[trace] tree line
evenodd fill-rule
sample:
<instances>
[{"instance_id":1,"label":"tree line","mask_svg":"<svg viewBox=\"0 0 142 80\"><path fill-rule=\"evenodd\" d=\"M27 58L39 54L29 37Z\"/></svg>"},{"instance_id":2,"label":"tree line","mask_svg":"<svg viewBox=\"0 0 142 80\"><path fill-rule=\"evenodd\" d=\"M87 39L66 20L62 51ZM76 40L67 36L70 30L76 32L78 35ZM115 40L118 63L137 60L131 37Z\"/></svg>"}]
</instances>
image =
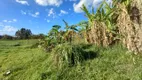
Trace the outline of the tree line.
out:
<instances>
[{"instance_id":1,"label":"tree line","mask_svg":"<svg viewBox=\"0 0 142 80\"><path fill-rule=\"evenodd\" d=\"M8 34L2 35L0 35L0 39L7 40L13 40L26 39L42 39L46 36L43 34L33 34L30 29L21 28L20 30L16 31L15 36L7 35Z\"/></svg>"}]
</instances>

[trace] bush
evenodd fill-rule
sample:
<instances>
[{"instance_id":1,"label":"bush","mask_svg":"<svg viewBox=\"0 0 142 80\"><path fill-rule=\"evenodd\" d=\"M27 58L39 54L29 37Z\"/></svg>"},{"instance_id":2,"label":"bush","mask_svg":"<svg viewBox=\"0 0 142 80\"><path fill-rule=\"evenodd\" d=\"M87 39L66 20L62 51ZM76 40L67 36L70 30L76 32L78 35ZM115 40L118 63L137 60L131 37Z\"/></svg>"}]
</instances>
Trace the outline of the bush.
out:
<instances>
[{"instance_id":1,"label":"bush","mask_svg":"<svg viewBox=\"0 0 142 80\"><path fill-rule=\"evenodd\" d=\"M7 35L3 35L2 38L4 40L13 40L15 38L13 36Z\"/></svg>"},{"instance_id":2,"label":"bush","mask_svg":"<svg viewBox=\"0 0 142 80\"><path fill-rule=\"evenodd\" d=\"M65 65L70 66L71 66L79 64L84 60L84 52L82 48L78 45L69 44L65 43L66 44L61 44L56 46L52 51L53 55L52 53L54 62L58 67L67 66Z\"/></svg>"},{"instance_id":3,"label":"bush","mask_svg":"<svg viewBox=\"0 0 142 80\"><path fill-rule=\"evenodd\" d=\"M45 35L43 34L38 34L36 35L31 35L31 37L29 38L34 39L44 39L45 37Z\"/></svg>"},{"instance_id":4,"label":"bush","mask_svg":"<svg viewBox=\"0 0 142 80\"><path fill-rule=\"evenodd\" d=\"M46 52L50 52L55 46L55 44L51 42L51 40L42 39L40 40L39 41L39 45L38 46L42 47Z\"/></svg>"}]
</instances>

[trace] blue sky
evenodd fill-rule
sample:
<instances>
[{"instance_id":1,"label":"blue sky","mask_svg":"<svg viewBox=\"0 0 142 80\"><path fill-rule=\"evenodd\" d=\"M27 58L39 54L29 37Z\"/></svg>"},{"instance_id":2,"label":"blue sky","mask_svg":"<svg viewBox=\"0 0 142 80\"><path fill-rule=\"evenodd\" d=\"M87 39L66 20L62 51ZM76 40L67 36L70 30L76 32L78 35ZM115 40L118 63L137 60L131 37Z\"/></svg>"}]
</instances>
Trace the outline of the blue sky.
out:
<instances>
[{"instance_id":1,"label":"blue sky","mask_svg":"<svg viewBox=\"0 0 142 80\"><path fill-rule=\"evenodd\" d=\"M47 34L50 29L51 29L53 25L61 25L63 30L64 24L62 20L62 19L66 20L69 24L74 24L78 23L78 22L83 20L87 20L87 18L85 18L84 14L81 10L80 7L84 4L89 8L92 6L97 7L100 3L103 0L2 0L0 3L0 35L5 34L14 35L17 30L22 28L26 28L31 30L34 34L42 33ZM112 0L108 0L109 3Z\"/></svg>"}]
</instances>

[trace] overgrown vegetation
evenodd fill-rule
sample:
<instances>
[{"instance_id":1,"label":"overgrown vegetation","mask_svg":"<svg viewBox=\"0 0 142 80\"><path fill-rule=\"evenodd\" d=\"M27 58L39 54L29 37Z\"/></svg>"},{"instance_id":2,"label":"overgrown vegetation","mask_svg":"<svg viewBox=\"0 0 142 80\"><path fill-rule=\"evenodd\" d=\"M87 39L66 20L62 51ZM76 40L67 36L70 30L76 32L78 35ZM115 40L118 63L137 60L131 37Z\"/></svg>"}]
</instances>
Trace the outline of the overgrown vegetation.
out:
<instances>
[{"instance_id":1,"label":"overgrown vegetation","mask_svg":"<svg viewBox=\"0 0 142 80\"><path fill-rule=\"evenodd\" d=\"M142 68L141 62L142 62L141 54L136 56L133 52L137 53L141 53L142 49L142 37L141 18L140 14L142 9L140 4L142 3L140 0L113 0L111 5L104 0L95 12L93 7L91 13L84 4L81 9L84 11L85 15L88 19L88 21L83 21L78 23L74 25L69 25L64 19L63 21L65 25L65 29L63 30L59 29L62 27L59 25L53 25L52 28L46 36L42 35L37 36L41 38L39 42L36 41L33 43L26 41L28 45L19 41L13 44L12 43L7 45L5 41L1 41L0 49L2 57L0 57L1 61L0 70L2 70L0 73L0 79L4 79L17 80L17 79L24 80L22 79L29 80L75 80L120 80L118 79L127 80L141 80L142 76L141 68ZM16 35L21 39L28 39L31 35L31 31L24 29L20 29L22 30L16 32ZM16 59L12 58L19 55ZM39 48L42 48L46 51L43 51ZM8 62L4 65L5 60ZM28 50L28 54L24 51ZM133 5L137 3L139 5ZM13 55L9 54L13 52ZM12 62L11 59L15 59ZM11 57L8 56L13 56Z\"/></svg>"},{"instance_id":2,"label":"overgrown vegetation","mask_svg":"<svg viewBox=\"0 0 142 80\"><path fill-rule=\"evenodd\" d=\"M125 46L131 51L135 52L136 53L141 53L142 45L141 47L142 43L141 34L140 34L142 30L141 31L139 20L140 22L140 16L139 9L137 9L141 6L134 6L133 4L137 3L137 1L125 0L113 0L112 3L113 4L109 4L104 0L98 8L95 14L94 9L93 7L91 13L84 4L81 9L84 11L85 15L88 19L88 22L81 22L78 24L69 26L67 22L64 19L63 21L65 24L65 31L59 31L59 27L57 30L53 25L53 29L49 32L48 36L49 40L47 40L47 42L51 42L51 39L52 39L52 42L54 41L53 45L57 45L55 43L59 44L67 42L73 43L71 42L75 39L82 38L80 39L84 38L87 43L96 44L94 45L106 47L117 43L121 43ZM78 27L81 27L81 30L78 30ZM51 36L55 38L54 39L52 38L50 38ZM136 17L136 20L133 19ZM136 23L133 21L137 21ZM52 44L52 43L51 43L49 46ZM138 34L137 32L138 30ZM57 37L58 35L58 39Z\"/></svg>"},{"instance_id":3,"label":"overgrown vegetation","mask_svg":"<svg viewBox=\"0 0 142 80\"><path fill-rule=\"evenodd\" d=\"M18 40L31 39L44 39L45 37L45 35L43 34L32 34L31 30L29 29L21 28L20 30L16 31L15 36L7 35L8 34L2 35L0 35L0 40Z\"/></svg>"},{"instance_id":4,"label":"overgrown vegetation","mask_svg":"<svg viewBox=\"0 0 142 80\"><path fill-rule=\"evenodd\" d=\"M52 53L53 57L53 60L56 66L60 67L58 68L65 66L71 66L79 64L84 60L84 53L83 48L80 47L82 46L70 44L64 43L66 44L63 44L57 45L55 49L53 49Z\"/></svg>"},{"instance_id":5,"label":"overgrown vegetation","mask_svg":"<svg viewBox=\"0 0 142 80\"><path fill-rule=\"evenodd\" d=\"M39 41L35 40L19 40L17 41L0 41L0 79L3 80L7 79L10 80L51 80L83 80L87 79L100 80L104 80L102 79L108 80L112 79L113 80L117 80L121 79L123 80L128 79L137 80L141 80L142 76L141 75L142 63L141 65L142 60L141 56L138 56L131 53L128 53L126 48L125 48L121 45L117 45L105 48L94 46L96 45L90 45L82 44L78 45L86 52L88 58L87 58L79 64L75 66L65 66L60 69L59 70L53 61L55 61L55 57L54 59L52 54L59 55L59 53L46 53L40 49L38 48L34 48L30 49L30 47ZM60 48L58 48L59 46L55 48L57 49L63 50L64 47ZM20 46L13 46L16 44L19 42ZM70 45L63 44L69 47L70 50ZM4 75L9 72L10 71L9 75Z\"/></svg>"}]
</instances>

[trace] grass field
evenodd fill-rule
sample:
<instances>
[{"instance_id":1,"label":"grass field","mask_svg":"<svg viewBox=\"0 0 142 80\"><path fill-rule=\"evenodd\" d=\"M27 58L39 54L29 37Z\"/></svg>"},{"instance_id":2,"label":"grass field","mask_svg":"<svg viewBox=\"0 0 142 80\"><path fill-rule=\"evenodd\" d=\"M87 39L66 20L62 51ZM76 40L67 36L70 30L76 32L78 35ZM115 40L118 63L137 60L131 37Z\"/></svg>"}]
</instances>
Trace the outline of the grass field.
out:
<instances>
[{"instance_id":1,"label":"grass field","mask_svg":"<svg viewBox=\"0 0 142 80\"><path fill-rule=\"evenodd\" d=\"M52 65L51 57L51 53L47 53L43 51L43 50L36 47L31 47L38 41L36 40L18 40L14 41L0 41L0 80L142 80L142 56L140 55L135 55L131 53L128 53L126 49L120 45L114 46L107 48L98 48L95 46L89 46L84 50L89 51L94 51L95 56L88 59L84 61L80 64L75 66L69 67L63 67L65 68L59 70L55 68L56 67Z\"/></svg>"}]
</instances>

